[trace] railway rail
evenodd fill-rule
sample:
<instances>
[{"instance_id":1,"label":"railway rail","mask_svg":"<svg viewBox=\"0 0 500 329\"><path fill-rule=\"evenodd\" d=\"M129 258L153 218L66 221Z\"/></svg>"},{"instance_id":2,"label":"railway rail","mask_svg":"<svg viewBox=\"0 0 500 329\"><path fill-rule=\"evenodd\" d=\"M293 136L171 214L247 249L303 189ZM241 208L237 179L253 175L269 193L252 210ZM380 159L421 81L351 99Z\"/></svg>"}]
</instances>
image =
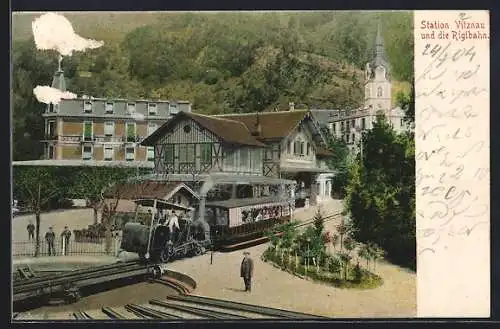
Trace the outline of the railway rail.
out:
<instances>
[{"instance_id":1,"label":"railway rail","mask_svg":"<svg viewBox=\"0 0 500 329\"><path fill-rule=\"evenodd\" d=\"M263 243L267 242L270 238L266 236L263 236L258 238L245 241L230 245L224 245L219 247L219 251L225 251L227 252L236 250L249 247ZM294 225L295 228L300 228L308 226L314 224L314 219L310 219L310 220L299 222ZM342 212L337 212L326 216L323 218L324 222L328 222L337 218L342 215ZM276 235L280 235L284 232L277 232Z\"/></svg>"},{"instance_id":2,"label":"railway rail","mask_svg":"<svg viewBox=\"0 0 500 329\"><path fill-rule=\"evenodd\" d=\"M103 307L99 310L81 310L71 313L70 319L81 321L90 320L135 320L139 319L146 320L232 320L259 319L278 319L289 320L296 319L315 320L326 319L325 317L279 309L236 302L225 300L183 294L181 295L167 296L165 300L154 299L150 300L148 304L137 304L131 303L123 306Z\"/></svg>"},{"instance_id":3,"label":"railway rail","mask_svg":"<svg viewBox=\"0 0 500 329\"><path fill-rule=\"evenodd\" d=\"M23 308L22 303L28 301L33 302L37 304L46 302L52 298L57 298L65 300L66 302L77 301L80 297L80 289L107 283L122 279L149 275L153 277L160 277L165 270L161 265L155 264L143 264L135 262L127 262L81 269L55 275L51 277L45 277L22 280L18 280L14 282L13 293L13 298L14 308Z\"/></svg>"}]
</instances>

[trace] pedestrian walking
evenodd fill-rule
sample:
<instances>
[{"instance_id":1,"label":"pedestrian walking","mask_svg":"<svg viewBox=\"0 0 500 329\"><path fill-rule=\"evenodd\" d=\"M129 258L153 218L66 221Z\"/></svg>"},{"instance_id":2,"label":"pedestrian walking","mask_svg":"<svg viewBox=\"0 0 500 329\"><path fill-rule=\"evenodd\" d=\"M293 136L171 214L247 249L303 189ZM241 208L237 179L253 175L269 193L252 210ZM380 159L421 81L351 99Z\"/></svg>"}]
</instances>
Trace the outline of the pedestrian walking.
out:
<instances>
[{"instance_id":1,"label":"pedestrian walking","mask_svg":"<svg viewBox=\"0 0 500 329\"><path fill-rule=\"evenodd\" d=\"M63 255L67 255L68 254L70 238L71 238L71 232L68 228L68 226L65 226L63 232L61 233L62 245L62 251Z\"/></svg>"},{"instance_id":2,"label":"pedestrian walking","mask_svg":"<svg viewBox=\"0 0 500 329\"><path fill-rule=\"evenodd\" d=\"M253 261L250 257L250 253L247 251L244 252L244 257L241 264L240 272L240 276L243 278L245 286L245 291L250 293L251 289L251 281L253 274Z\"/></svg>"},{"instance_id":3,"label":"pedestrian walking","mask_svg":"<svg viewBox=\"0 0 500 329\"><path fill-rule=\"evenodd\" d=\"M47 233L46 231L45 238L45 239L48 245L48 252L49 256L54 255L55 255L54 243L55 239L55 234L52 227L49 227L49 229Z\"/></svg>"},{"instance_id":4,"label":"pedestrian walking","mask_svg":"<svg viewBox=\"0 0 500 329\"><path fill-rule=\"evenodd\" d=\"M29 238L29 242L30 241L34 239L35 226L31 220L27 226L27 230Z\"/></svg>"}]
</instances>

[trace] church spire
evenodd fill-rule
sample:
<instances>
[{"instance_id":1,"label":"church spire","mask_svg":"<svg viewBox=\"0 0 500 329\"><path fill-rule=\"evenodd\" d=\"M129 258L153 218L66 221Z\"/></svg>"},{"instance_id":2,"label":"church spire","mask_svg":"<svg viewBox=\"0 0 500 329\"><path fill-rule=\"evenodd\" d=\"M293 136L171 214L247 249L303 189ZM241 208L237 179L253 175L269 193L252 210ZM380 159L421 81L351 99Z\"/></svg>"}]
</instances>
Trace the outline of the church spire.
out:
<instances>
[{"instance_id":1,"label":"church spire","mask_svg":"<svg viewBox=\"0 0 500 329\"><path fill-rule=\"evenodd\" d=\"M378 58L385 59L385 55L384 42L381 31L381 19L379 15L377 26L377 33L375 47L376 45L376 58Z\"/></svg>"},{"instance_id":2,"label":"church spire","mask_svg":"<svg viewBox=\"0 0 500 329\"><path fill-rule=\"evenodd\" d=\"M66 84L64 75L64 71L62 69L61 65L63 57L59 55L58 62L58 69L54 74L52 82L52 88L54 88L58 89L62 91L66 91Z\"/></svg>"}]
</instances>

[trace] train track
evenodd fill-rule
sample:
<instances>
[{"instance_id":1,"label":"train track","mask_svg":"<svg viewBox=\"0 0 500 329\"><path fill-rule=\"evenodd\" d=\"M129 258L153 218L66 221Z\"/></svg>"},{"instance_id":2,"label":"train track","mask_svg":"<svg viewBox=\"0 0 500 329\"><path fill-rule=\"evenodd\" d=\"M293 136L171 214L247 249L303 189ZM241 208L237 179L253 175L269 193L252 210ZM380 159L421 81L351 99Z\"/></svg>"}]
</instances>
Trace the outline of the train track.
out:
<instances>
[{"instance_id":1,"label":"train track","mask_svg":"<svg viewBox=\"0 0 500 329\"><path fill-rule=\"evenodd\" d=\"M75 301L80 298L81 289L85 289L93 287L99 287L103 284L109 284L120 281L127 278L137 278L144 275L158 275L153 271L158 268L155 264L146 265L135 262L128 262L94 267L56 274L51 277L34 278L25 280L19 280L14 282L13 293L14 310L27 309L31 308L35 305L43 304L54 298L64 300L68 302Z\"/></svg>"},{"instance_id":2,"label":"train track","mask_svg":"<svg viewBox=\"0 0 500 329\"><path fill-rule=\"evenodd\" d=\"M249 240L229 245L224 245L219 247L219 251L232 251L253 246L267 242L269 239L266 235L258 238ZM341 212L337 212L324 217L323 218L323 222L328 222L336 219L343 214ZM314 223L314 218L309 220L295 223L294 227L299 228L306 227ZM284 232L277 232L274 234L280 236Z\"/></svg>"},{"instance_id":3,"label":"train track","mask_svg":"<svg viewBox=\"0 0 500 329\"><path fill-rule=\"evenodd\" d=\"M302 319L306 320L325 319L324 317L303 313L230 301L221 299L217 299L183 294L182 295L168 296L165 300L153 299L146 304L136 304L132 303L121 306L110 307L108 306L103 307L99 310L93 310L79 311L71 313L71 318L75 320L135 320L139 319L146 320L231 320L258 319Z\"/></svg>"}]
</instances>

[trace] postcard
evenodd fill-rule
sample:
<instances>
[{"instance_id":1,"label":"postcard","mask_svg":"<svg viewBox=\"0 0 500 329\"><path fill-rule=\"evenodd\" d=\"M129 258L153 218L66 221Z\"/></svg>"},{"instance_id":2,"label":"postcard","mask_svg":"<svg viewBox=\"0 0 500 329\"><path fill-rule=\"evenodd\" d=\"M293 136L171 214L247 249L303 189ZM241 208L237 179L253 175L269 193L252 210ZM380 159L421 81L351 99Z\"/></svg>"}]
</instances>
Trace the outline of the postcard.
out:
<instances>
[{"instance_id":1,"label":"postcard","mask_svg":"<svg viewBox=\"0 0 500 329\"><path fill-rule=\"evenodd\" d=\"M12 243L12 321L75 320L218 320L467 317L485 318L490 316L489 151L489 13L485 11L230 11L224 12L14 12L12 16L12 108L13 160Z\"/></svg>"}]
</instances>

